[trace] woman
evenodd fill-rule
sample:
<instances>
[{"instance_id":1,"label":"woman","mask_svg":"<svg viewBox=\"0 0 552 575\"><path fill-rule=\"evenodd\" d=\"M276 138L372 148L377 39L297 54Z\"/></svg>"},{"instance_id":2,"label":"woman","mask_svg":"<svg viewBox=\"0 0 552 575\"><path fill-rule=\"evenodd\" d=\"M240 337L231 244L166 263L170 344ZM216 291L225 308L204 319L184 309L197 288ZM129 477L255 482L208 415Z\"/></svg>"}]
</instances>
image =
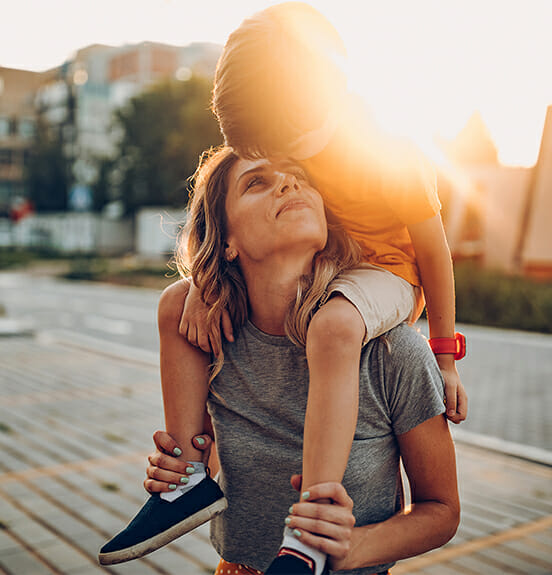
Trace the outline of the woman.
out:
<instances>
[{"instance_id":1,"label":"woman","mask_svg":"<svg viewBox=\"0 0 552 575\"><path fill-rule=\"evenodd\" d=\"M361 357L358 425L343 485L332 483L315 486L298 502L288 479L301 469L301 445L309 376L302 349L289 341L287 334L300 343L328 282L341 270L334 262L347 260L354 265L350 242L339 230L329 229L321 197L310 184L301 169L287 159L240 159L227 147L214 154L200 169L192 204L189 247L194 280L218 309L229 309L234 326L242 326L234 342L225 346L214 367L209 406L221 469L220 483L228 500L228 509L212 521L212 543L225 561L259 571L265 570L279 547L282 526L285 522L300 554L301 542L329 554L331 568L361 575L386 572L395 561L442 545L455 534L459 516L454 451L444 416L442 379L430 348L412 328L402 325L366 346ZM165 434L157 434L158 451L151 457L145 486L151 493L168 492L185 471L186 463L168 455L178 446ZM164 291L159 308L160 334L176 333L188 284L183 279ZM413 506L409 514L400 510L399 456L403 461L411 485ZM320 505L316 500L333 498L335 505Z\"/></svg>"}]
</instances>

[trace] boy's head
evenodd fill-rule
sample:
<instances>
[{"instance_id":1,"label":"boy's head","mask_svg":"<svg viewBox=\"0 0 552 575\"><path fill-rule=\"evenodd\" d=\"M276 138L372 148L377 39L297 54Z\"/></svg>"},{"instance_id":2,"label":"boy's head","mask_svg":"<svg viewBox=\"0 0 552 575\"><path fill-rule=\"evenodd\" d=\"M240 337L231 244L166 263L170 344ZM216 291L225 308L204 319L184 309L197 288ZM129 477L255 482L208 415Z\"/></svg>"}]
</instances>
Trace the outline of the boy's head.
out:
<instances>
[{"instance_id":1,"label":"boy's head","mask_svg":"<svg viewBox=\"0 0 552 575\"><path fill-rule=\"evenodd\" d=\"M217 66L213 94L213 107L226 142L241 154L274 153L289 153L290 145L306 133L320 128L340 104L346 85L346 77L340 65L345 56L345 48L335 28L315 9L303 2L286 2L266 9L245 20L229 37Z\"/></svg>"}]
</instances>

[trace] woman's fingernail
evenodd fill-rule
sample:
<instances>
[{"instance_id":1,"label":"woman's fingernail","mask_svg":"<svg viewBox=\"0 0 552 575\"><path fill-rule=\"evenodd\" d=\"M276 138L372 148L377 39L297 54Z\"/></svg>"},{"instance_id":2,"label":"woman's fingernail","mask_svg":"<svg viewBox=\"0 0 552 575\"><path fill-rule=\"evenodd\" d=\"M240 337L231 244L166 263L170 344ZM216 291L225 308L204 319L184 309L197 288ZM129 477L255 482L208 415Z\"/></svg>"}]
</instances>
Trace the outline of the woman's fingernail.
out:
<instances>
[{"instance_id":1,"label":"woman's fingernail","mask_svg":"<svg viewBox=\"0 0 552 575\"><path fill-rule=\"evenodd\" d=\"M308 491L302 493L301 497L303 500L307 500L310 496L310 492Z\"/></svg>"},{"instance_id":2,"label":"woman's fingernail","mask_svg":"<svg viewBox=\"0 0 552 575\"><path fill-rule=\"evenodd\" d=\"M173 450L173 454L178 457L179 456L182 454L182 450L180 448L176 447Z\"/></svg>"},{"instance_id":3,"label":"woman's fingernail","mask_svg":"<svg viewBox=\"0 0 552 575\"><path fill-rule=\"evenodd\" d=\"M199 445L203 445L205 444L205 440L201 437L196 437L196 441Z\"/></svg>"},{"instance_id":4,"label":"woman's fingernail","mask_svg":"<svg viewBox=\"0 0 552 575\"><path fill-rule=\"evenodd\" d=\"M169 484L169 486L168 486L170 490L176 490L177 486L176 484Z\"/></svg>"},{"instance_id":5,"label":"woman's fingernail","mask_svg":"<svg viewBox=\"0 0 552 575\"><path fill-rule=\"evenodd\" d=\"M185 484L187 484L189 482L189 478L184 476L180 478L180 483Z\"/></svg>"},{"instance_id":6,"label":"woman's fingernail","mask_svg":"<svg viewBox=\"0 0 552 575\"><path fill-rule=\"evenodd\" d=\"M292 532L295 537L300 538L302 534L299 530L295 529L294 528L293 532Z\"/></svg>"},{"instance_id":7,"label":"woman's fingernail","mask_svg":"<svg viewBox=\"0 0 552 575\"><path fill-rule=\"evenodd\" d=\"M288 510L290 514L293 514L294 510L293 512L293 506L290 506L289 510Z\"/></svg>"},{"instance_id":8,"label":"woman's fingernail","mask_svg":"<svg viewBox=\"0 0 552 575\"><path fill-rule=\"evenodd\" d=\"M186 473L191 474L193 474L195 471L194 467L187 467L186 469Z\"/></svg>"},{"instance_id":9,"label":"woman's fingernail","mask_svg":"<svg viewBox=\"0 0 552 575\"><path fill-rule=\"evenodd\" d=\"M285 520L285 524L288 525L291 523L291 518L287 517Z\"/></svg>"}]
</instances>

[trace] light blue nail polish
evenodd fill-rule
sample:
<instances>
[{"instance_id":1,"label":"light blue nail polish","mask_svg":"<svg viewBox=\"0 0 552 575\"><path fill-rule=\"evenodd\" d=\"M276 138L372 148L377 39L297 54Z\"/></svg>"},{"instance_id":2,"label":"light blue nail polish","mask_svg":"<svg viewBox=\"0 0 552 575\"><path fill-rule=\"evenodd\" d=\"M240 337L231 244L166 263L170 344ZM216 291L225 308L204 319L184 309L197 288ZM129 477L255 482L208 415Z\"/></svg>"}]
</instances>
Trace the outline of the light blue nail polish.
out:
<instances>
[{"instance_id":1,"label":"light blue nail polish","mask_svg":"<svg viewBox=\"0 0 552 575\"><path fill-rule=\"evenodd\" d=\"M180 478L180 483L185 484L187 484L189 482L189 478L184 476Z\"/></svg>"},{"instance_id":2,"label":"light blue nail polish","mask_svg":"<svg viewBox=\"0 0 552 575\"><path fill-rule=\"evenodd\" d=\"M293 532L292 532L295 537L300 538L302 534L299 530L295 529L294 528Z\"/></svg>"},{"instance_id":3,"label":"light blue nail polish","mask_svg":"<svg viewBox=\"0 0 552 575\"><path fill-rule=\"evenodd\" d=\"M178 457L179 456L182 454L182 450L180 448L176 447L173 450L173 454Z\"/></svg>"},{"instance_id":4,"label":"light blue nail polish","mask_svg":"<svg viewBox=\"0 0 552 575\"><path fill-rule=\"evenodd\" d=\"M293 511L293 506L290 506L289 510L288 510L290 514L293 514L294 510Z\"/></svg>"},{"instance_id":5,"label":"light blue nail polish","mask_svg":"<svg viewBox=\"0 0 552 575\"><path fill-rule=\"evenodd\" d=\"M285 524L288 525L291 523L291 520L288 516L285 520Z\"/></svg>"},{"instance_id":6,"label":"light blue nail polish","mask_svg":"<svg viewBox=\"0 0 552 575\"><path fill-rule=\"evenodd\" d=\"M196 441L199 445L203 445L205 444L205 440L201 437L197 437L196 440Z\"/></svg>"},{"instance_id":7,"label":"light blue nail polish","mask_svg":"<svg viewBox=\"0 0 552 575\"><path fill-rule=\"evenodd\" d=\"M302 493L301 497L303 500L307 500L310 496L310 492L308 491Z\"/></svg>"},{"instance_id":8,"label":"light blue nail polish","mask_svg":"<svg viewBox=\"0 0 552 575\"><path fill-rule=\"evenodd\" d=\"M187 467L186 469L186 473L191 474L193 474L195 471L194 467Z\"/></svg>"},{"instance_id":9,"label":"light blue nail polish","mask_svg":"<svg viewBox=\"0 0 552 575\"><path fill-rule=\"evenodd\" d=\"M169 484L169 486L168 486L170 490L176 490L177 486L176 484Z\"/></svg>"}]
</instances>

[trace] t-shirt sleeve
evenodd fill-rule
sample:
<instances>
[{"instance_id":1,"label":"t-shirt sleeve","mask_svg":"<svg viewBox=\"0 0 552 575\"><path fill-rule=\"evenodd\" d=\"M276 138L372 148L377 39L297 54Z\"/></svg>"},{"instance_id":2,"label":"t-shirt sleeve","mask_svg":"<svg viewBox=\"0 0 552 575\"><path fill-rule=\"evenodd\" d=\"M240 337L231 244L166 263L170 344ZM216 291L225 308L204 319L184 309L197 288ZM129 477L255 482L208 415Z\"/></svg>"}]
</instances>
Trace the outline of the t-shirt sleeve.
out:
<instances>
[{"instance_id":1,"label":"t-shirt sleeve","mask_svg":"<svg viewBox=\"0 0 552 575\"><path fill-rule=\"evenodd\" d=\"M441 209L441 205L438 194L436 172L430 161L414 146L402 143L389 153L392 158L385 173L387 183L384 187L386 201L399 220L406 225L415 224L437 215Z\"/></svg>"},{"instance_id":2,"label":"t-shirt sleeve","mask_svg":"<svg viewBox=\"0 0 552 575\"><path fill-rule=\"evenodd\" d=\"M423 336L410 327L403 325L388 333L389 352L385 372L385 389L392 427L395 433L399 435L407 432L425 421L445 412L444 399L444 383L435 358Z\"/></svg>"}]
</instances>

